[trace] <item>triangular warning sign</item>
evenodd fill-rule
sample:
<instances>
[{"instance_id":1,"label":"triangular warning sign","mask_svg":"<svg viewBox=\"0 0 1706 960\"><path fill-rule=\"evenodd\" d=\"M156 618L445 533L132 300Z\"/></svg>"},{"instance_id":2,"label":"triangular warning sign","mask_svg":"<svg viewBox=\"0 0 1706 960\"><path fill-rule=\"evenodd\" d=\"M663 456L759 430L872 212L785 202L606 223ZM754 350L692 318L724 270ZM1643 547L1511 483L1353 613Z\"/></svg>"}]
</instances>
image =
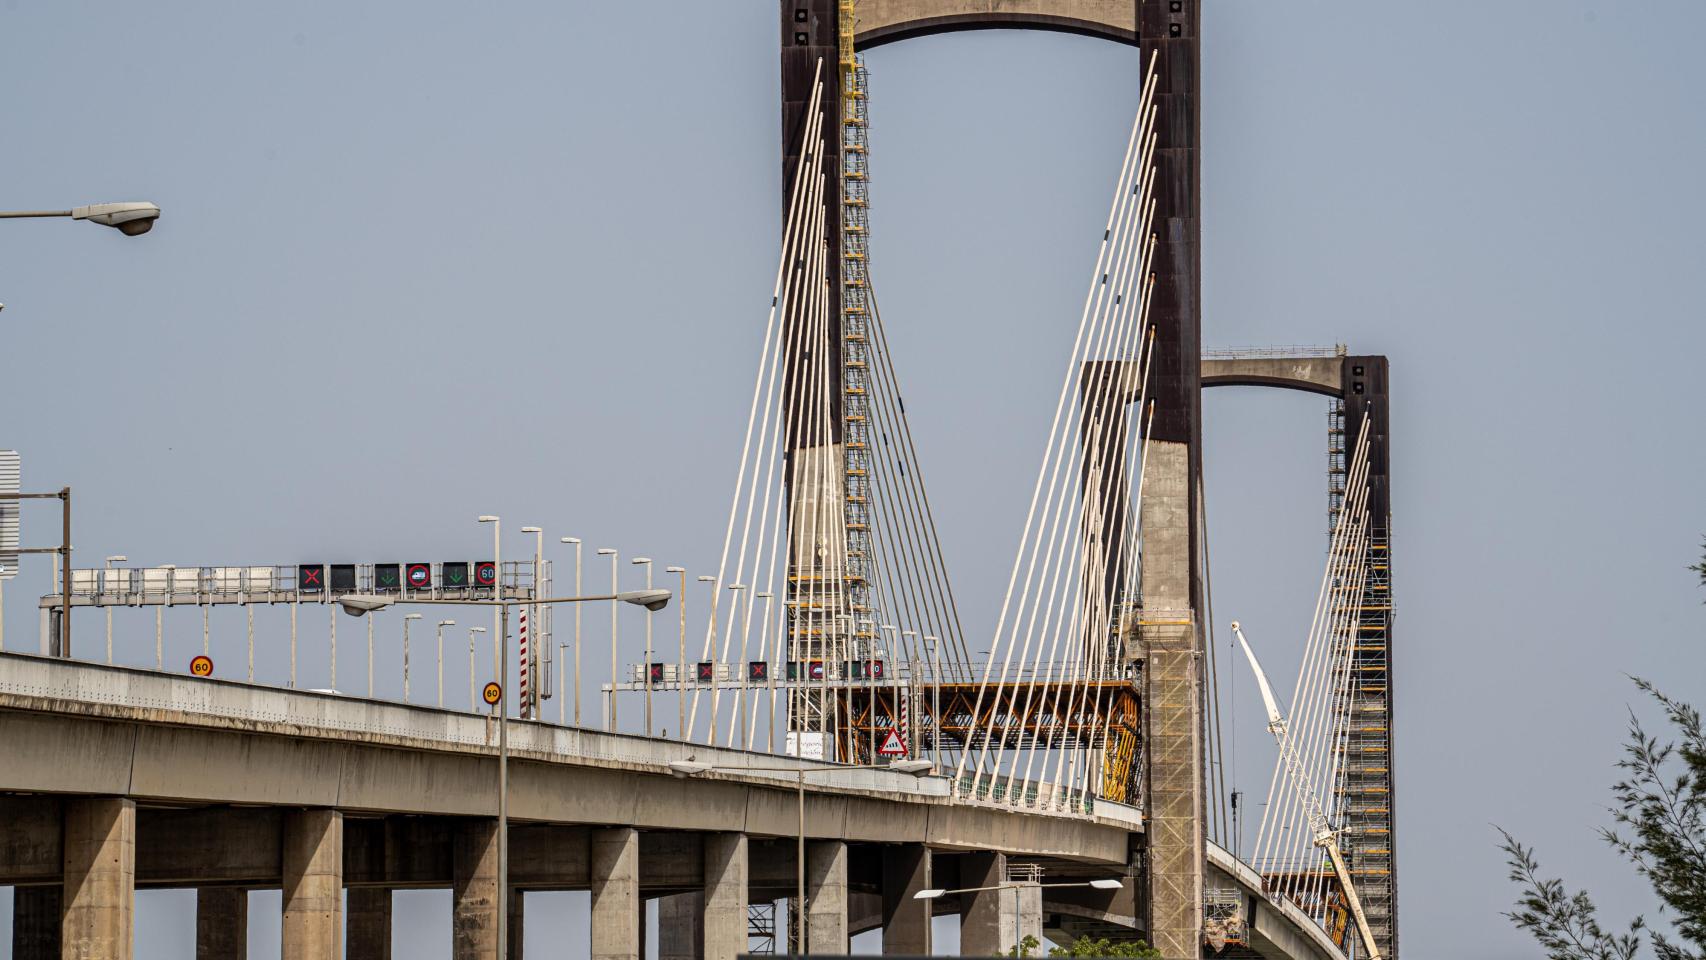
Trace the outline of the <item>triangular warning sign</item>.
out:
<instances>
[{"instance_id":1,"label":"triangular warning sign","mask_svg":"<svg viewBox=\"0 0 1706 960\"><path fill-rule=\"evenodd\" d=\"M907 750L897 730L891 728L878 751L880 755L889 757L906 755Z\"/></svg>"}]
</instances>

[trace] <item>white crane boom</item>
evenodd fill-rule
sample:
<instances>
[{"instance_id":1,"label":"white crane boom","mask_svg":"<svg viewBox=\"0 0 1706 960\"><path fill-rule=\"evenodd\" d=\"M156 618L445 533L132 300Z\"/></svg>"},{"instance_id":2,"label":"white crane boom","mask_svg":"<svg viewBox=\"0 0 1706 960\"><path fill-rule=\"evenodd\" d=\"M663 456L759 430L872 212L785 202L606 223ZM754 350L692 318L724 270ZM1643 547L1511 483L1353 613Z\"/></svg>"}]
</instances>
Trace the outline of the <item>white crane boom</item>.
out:
<instances>
[{"instance_id":1,"label":"white crane boom","mask_svg":"<svg viewBox=\"0 0 1706 960\"><path fill-rule=\"evenodd\" d=\"M1255 674L1269 718L1268 728L1275 738L1288 774L1288 782L1301 794L1315 844L1326 851L1360 935L1368 960L1381 960L1381 956L1343 856L1316 791L1289 735L1285 720L1269 683L1238 622L1233 620L1231 628Z\"/></svg>"}]
</instances>

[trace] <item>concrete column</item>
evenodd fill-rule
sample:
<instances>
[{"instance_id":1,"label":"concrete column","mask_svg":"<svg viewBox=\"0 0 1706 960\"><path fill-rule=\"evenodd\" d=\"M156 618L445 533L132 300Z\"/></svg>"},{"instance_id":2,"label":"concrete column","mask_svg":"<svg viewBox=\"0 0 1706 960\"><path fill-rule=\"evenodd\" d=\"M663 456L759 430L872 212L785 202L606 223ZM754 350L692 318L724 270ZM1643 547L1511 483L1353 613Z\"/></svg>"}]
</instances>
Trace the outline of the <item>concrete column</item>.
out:
<instances>
[{"instance_id":1,"label":"concrete column","mask_svg":"<svg viewBox=\"0 0 1706 960\"><path fill-rule=\"evenodd\" d=\"M453 853L452 960L487 960L495 956L497 947L498 905L497 889L498 833L496 820L466 820L457 822Z\"/></svg>"},{"instance_id":2,"label":"concrete column","mask_svg":"<svg viewBox=\"0 0 1706 960\"><path fill-rule=\"evenodd\" d=\"M639 834L634 828L594 829L591 838L590 876L592 897L591 912L591 960L639 960L642 918L639 885Z\"/></svg>"},{"instance_id":3,"label":"concrete column","mask_svg":"<svg viewBox=\"0 0 1706 960\"><path fill-rule=\"evenodd\" d=\"M704 843L704 867L703 954L706 960L731 960L747 952L748 902L748 838L742 833L714 833L706 835Z\"/></svg>"},{"instance_id":4,"label":"concrete column","mask_svg":"<svg viewBox=\"0 0 1706 960\"><path fill-rule=\"evenodd\" d=\"M393 897L391 889L379 887L350 887L346 895L346 960L390 960L392 943Z\"/></svg>"},{"instance_id":5,"label":"concrete column","mask_svg":"<svg viewBox=\"0 0 1706 960\"><path fill-rule=\"evenodd\" d=\"M704 894L698 890L659 898L658 917L658 960L698 960L705 955Z\"/></svg>"},{"instance_id":6,"label":"concrete column","mask_svg":"<svg viewBox=\"0 0 1706 960\"><path fill-rule=\"evenodd\" d=\"M101 798L66 801L64 811L63 868L64 872L61 953L64 960L130 960L133 955L133 928L135 857L135 803L129 799Z\"/></svg>"},{"instance_id":7,"label":"concrete column","mask_svg":"<svg viewBox=\"0 0 1706 960\"><path fill-rule=\"evenodd\" d=\"M849 950L847 887L847 844L839 841L815 841L808 843L806 871L807 893L806 922L809 952L815 954L846 954Z\"/></svg>"},{"instance_id":8,"label":"concrete column","mask_svg":"<svg viewBox=\"0 0 1706 960\"><path fill-rule=\"evenodd\" d=\"M248 891L241 888L229 887L205 887L197 889L196 918L196 960L243 960L247 955Z\"/></svg>"},{"instance_id":9,"label":"concrete column","mask_svg":"<svg viewBox=\"0 0 1706 960\"><path fill-rule=\"evenodd\" d=\"M11 956L16 960L59 960L61 953L62 886L52 885L14 887L14 897Z\"/></svg>"},{"instance_id":10,"label":"concrete column","mask_svg":"<svg viewBox=\"0 0 1706 960\"><path fill-rule=\"evenodd\" d=\"M932 953L931 925L933 901L914 899L915 893L931 886L931 853L928 847L920 845L894 845L884 847L882 860L883 950L885 955L899 954L926 955Z\"/></svg>"},{"instance_id":11,"label":"concrete column","mask_svg":"<svg viewBox=\"0 0 1706 960\"><path fill-rule=\"evenodd\" d=\"M509 914L506 935L508 942L508 960L522 960L524 939L524 905L523 892L512 887L509 899Z\"/></svg>"},{"instance_id":12,"label":"concrete column","mask_svg":"<svg viewBox=\"0 0 1706 960\"><path fill-rule=\"evenodd\" d=\"M1011 893L1003 890L989 890L962 894L960 953L969 956L993 956L1006 953L1014 946L1014 936L1010 924L1002 924L1002 899L1011 900ZM1006 882L1006 856L991 852L966 853L960 857L960 886L966 888L992 887Z\"/></svg>"},{"instance_id":13,"label":"concrete column","mask_svg":"<svg viewBox=\"0 0 1706 960\"><path fill-rule=\"evenodd\" d=\"M315 809L287 812L283 825L283 881L282 960L339 960L343 951L342 814L335 810Z\"/></svg>"}]
</instances>

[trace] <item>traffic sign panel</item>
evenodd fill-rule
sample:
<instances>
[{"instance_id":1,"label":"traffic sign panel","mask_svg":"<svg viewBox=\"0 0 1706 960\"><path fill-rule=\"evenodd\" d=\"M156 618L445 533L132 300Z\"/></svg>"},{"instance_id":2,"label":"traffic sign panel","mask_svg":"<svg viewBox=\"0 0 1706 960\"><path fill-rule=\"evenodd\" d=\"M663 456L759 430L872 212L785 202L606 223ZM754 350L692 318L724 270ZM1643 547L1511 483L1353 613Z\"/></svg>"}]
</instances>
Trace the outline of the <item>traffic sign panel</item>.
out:
<instances>
[{"instance_id":1,"label":"traffic sign panel","mask_svg":"<svg viewBox=\"0 0 1706 960\"><path fill-rule=\"evenodd\" d=\"M394 592L398 590L401 580L400 564L394 563L381 563L374 566L374 585L376 590L384 592Z\"/></svg>"},{"instance_id":2,"label":"traffic sign panel","mask_svg":"<svg viewBox=\"0 0 1706 960\"><path fill-rule=\"evenodd\" d=\"M201 677L211 676L213 669L213 661L207 655L197 655L190 661L190 671L194 676Z\"/></svg>"},{"instance_id":3,"label":"traffic sign panel","mask_svg":"<svg viewBox=\"0 0 1706 960\"><path fill-rule=\"evenodd\" d=\"M495 682L488 682L484 687L482 691L482 699L489 705L496 705L502 697L502 691L500 685Z\"/></svg>"},{"instance_id":4,"label":"traffic sign panel","mask_svg":"<svg viewBox=\"0 0 1706 960\"><path fill-rule=\"evenodd\" d=\"M431 564L418 562L408 564L405 572L408 588L412 590L422 590L429 589L432 585Z\"/></svg>"},{"instance_id":5,"label":"traffic sign panel","mask_svg":"<svg viewBox=\"0 0 1706 960\"><path fill-rule=\"evenodd\" d=\"M480 561L475 563L474 581L477 586L489 587L495 585L497 579L496 564L492 561Z\"/></svg>"},{"instance_id":6,"label":"traffic sign panel","mask_svg":"<svg viewBox=\"0 0 1706 960\"><path fill-rule=\"evenodd\" d=\"M903 741L895 727L890 729L878 751L879 755L887 757L904 756L907 751Z\"/></svg>"},{"instance_id":7,"label":"traffic sign panel","mask_svg":"<svg viewBox=\"0 0 1706 960\"><path fill-rule=\"evenodd\" d=\"M304 564L298 566L298 572L297 589L302 592L321 592L324 588L324 566L319 564Z\"/></svg>"},{"instance_id":8,"label":"traffic sign panel","mask_svg":"<svg viewBox=\"0 0 1706 960\"><path fill-rule=\"evenodd\" d=\"M460 588L468 585L468 564L465 560L460 562L441 562L440 567L441 581L445 587L454 588Z\"/></svg>"}]
</instances>

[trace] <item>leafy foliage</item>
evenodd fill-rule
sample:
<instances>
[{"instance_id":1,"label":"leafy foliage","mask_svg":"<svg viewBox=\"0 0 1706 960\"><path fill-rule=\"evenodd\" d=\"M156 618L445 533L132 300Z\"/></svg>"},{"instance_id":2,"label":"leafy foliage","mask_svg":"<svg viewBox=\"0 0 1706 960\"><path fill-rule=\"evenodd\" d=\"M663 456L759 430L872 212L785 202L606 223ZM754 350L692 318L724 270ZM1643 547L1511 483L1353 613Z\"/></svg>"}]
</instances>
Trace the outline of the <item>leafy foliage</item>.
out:
<instances>
[{"instance_id":1,"label":"leafy foliage","mask_svg":"<svg viewBox=\"0 0 1706 960\"><path fill-rule=\"evenodd\" d=\"M1057 946L1050 949L1048 957L1091 958L1158 958L1162 955L1142 941L1114 943L1107 939L1093 940L1086 936L1082 936L1065 947ZM1035 936L1026 935L1018 947L1012 949L1004 956L1011 957L1033 957L1041 945Z\"/></svg>"},{"instance_id":2,"label":"leafy foliage","mask_svg":"<svg viewBox=\"0 0 1706 960\"><path fill-rule=\"evenodd\" d=\"M1699 576L1701 586L1706 587L1706 539L1703 539L1702 548L1702 558L1701 562L1689 567L1690 570L1696 572Z\"/></svg>"},{"instance_id":3,"label":"leafy foliage","mask_svg":"<svg viewBox=\"0 0 1706 960\"><path fill-rule=\"evenodd\" d=\"M1598 922L1596 908L1586 891L1568 892L1560 879L1541 877L1533 851L1502 830L1511 879L1522 889L1514 910L1506 914L1517 927L1532 934L1551 960L1630 960L1638 954L1644 934L1658 960L1706 960L1706 732L1697 709L1664 695L1646 680L1634 681L1659 704L1680 739L1662 744L1631 714L1623 759L1616 764L1623 777L1613 788L1615 827L1600 831L1602 838L1634 865L1636 872L1648 881L1675 929L1675 940L1636 917L1625 933L1607 933Z\"/></svg>"}]
</instances>

